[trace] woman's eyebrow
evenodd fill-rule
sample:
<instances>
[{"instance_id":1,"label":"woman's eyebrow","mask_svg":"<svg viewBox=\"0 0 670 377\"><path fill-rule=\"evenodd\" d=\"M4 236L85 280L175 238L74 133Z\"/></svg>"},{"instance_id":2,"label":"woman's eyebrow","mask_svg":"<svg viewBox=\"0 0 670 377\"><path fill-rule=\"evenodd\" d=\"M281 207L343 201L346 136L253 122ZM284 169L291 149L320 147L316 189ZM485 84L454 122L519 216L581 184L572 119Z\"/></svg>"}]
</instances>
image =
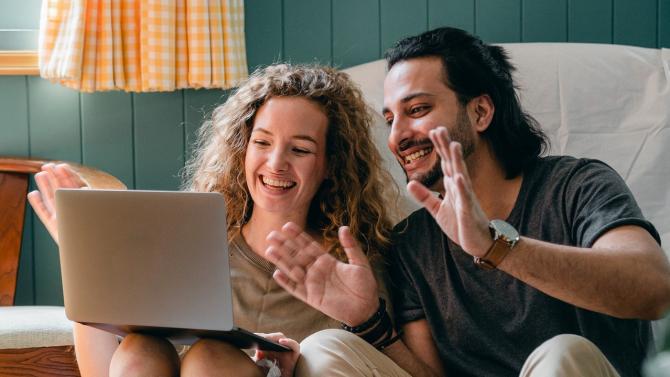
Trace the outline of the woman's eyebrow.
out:
<instances>
[{"instance_id":1,"label":"woman's eyebrow","mask_svg":"<svg viewBox=\"0 0 670 377\"><path fill-rule=\"evenodd\" d=\"M308 135L304 135L300 134L299 135L295 135L291 138L296 139L308 141L318 145L317 141L312 137ZM252 133L257 132L261 132L268 135L274 135L270 131L261 127L257 127L252 130Z\"/></svg>"}]
</instances>

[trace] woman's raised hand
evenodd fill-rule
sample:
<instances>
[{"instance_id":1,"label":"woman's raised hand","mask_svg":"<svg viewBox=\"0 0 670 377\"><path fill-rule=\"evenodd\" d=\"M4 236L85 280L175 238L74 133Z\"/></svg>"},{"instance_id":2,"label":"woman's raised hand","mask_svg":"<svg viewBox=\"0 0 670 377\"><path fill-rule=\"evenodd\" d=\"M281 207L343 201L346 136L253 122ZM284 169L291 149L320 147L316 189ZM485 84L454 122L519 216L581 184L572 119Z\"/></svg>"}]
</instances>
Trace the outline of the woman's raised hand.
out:
<instances>
[{"instance_id":1,"label":"woman's raised hand","mask_svg":"<svg viewBox=\"0 0 670 377\"><path fill-rule=\"evenodd\" d=\"M279 231L273 231L267 236L270 245L266 251L266 257L278 267L273 276L279 285L298 298L325 314L350 326L359 325L371 317L378 308L378 292L377 283L368 259L350 232L348 227L341 227L338 236L347 256L349 263L341 262L325 251L323 247L295 224L289 222Z\"/></svg>"},{"instance_id":2,"label":"woman's raised hand","mask_svg":"<svg viewBox=\"0 0 670 377\"><path fill-rule=\"evenodd\" d=\"M61 164L47 163L42 166L42 170L34 176L38 190L33 191L28 194L28 200L36 213L49 232L56 243L58 243L58 227L55 206L55 191L60 188L89 188L86 184L72 168L67 164Z\"/></svg>"}]
</instances>

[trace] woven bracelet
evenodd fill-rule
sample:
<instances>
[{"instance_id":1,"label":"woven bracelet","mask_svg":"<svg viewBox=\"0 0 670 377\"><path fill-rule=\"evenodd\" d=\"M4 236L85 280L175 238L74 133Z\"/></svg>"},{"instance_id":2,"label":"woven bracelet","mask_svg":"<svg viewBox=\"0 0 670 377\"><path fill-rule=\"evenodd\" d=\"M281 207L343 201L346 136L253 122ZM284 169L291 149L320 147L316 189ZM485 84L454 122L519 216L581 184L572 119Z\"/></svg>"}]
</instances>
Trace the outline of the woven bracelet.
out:
<instances>
[{"instance_id":1,"label":"woven bracelet","mask_svg":"<svg viewBox=\"0 0 670 377\"><path fill-rule=\"evenodd\" d=\"M378 309L368 320L361 324L357 326L352 326L354 327L349 326L344 323L341 324L341 328L347 331L354 333L360 333L370 329L379 321L386 312L385 304L385 300L379 296L379 304L380 304Z\"/></svg>"},{"instance_id":2,"label":"woven bracelet","mask_svg":"<svg viewBox=\"0 0 670 377\"><path fill-rule=\"evenodd\" d=\"M389 339L383 341L376 345L374 346L380 351L382 351L400 339L402 335L402 330L401 330L393 337Z\"/></svg>"}]
</instances>

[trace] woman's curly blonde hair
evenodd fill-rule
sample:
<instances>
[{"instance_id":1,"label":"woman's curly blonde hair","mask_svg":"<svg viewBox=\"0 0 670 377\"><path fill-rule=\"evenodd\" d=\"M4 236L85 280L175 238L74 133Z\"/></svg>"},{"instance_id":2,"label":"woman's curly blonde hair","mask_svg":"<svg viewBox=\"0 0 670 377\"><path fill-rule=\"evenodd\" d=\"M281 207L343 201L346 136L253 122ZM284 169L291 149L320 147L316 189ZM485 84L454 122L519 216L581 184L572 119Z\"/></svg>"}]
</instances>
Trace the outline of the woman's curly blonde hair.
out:
<instances>
[{"instance_id":1,"label":"woman's curly blonde hair","mask_svg":"<svg viewBox=\"0 0 670 377\"><path fill-rule=\"evenodd\" d=\"M184 168L185 189L204 192L220 192L226 201L229 237L240 230L250 217L253 204L245 179L244 160L256 113L261 106L272 97L302 97L318 103L329 120L326 141L327 177L313 199L308 213L307 226L311 230L320 232L329 251L340 259L345 259L344 251L338 241L337 231L340 226L348 225L366 253L383 252L388 248L392 223L389 209L395 204L392 195L397 195L397 188L390 176L382 167L382 159L371 138L372 120L360 91L345 73L327 67L280 64L257 70L225 102L214 110L210 120L206 121L200 129L194 155Z\"/></svg>"}]
</instances>

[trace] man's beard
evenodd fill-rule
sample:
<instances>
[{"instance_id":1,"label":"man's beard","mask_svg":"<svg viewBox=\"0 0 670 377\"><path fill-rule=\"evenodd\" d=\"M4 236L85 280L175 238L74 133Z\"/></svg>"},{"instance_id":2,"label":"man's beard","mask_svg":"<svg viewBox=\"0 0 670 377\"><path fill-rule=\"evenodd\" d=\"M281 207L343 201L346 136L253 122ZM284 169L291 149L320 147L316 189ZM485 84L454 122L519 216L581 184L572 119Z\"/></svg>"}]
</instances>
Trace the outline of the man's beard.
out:
<instances>
[{"instance_id":1,"label":"man's beard","mask_svg":"<svg viewBox=\"0 0 670 377\"><path fill-rule=\"evenodd\" d=\"M453 129L449 130L449 137L452 141L456 141L461 144L463 153L463 159L467 158L474 150L474 142L471 135L472 130L472 126L465 110L465 106L460 106L458 111L455 125ZM412 179L421 182L421 184L430 189L437 190L437 184L443 176L441 165L441 159L438 157L435 163L428 172L417 176ZM405 171L407 182L411 180Z\"/></svg>"}]
</instances>

